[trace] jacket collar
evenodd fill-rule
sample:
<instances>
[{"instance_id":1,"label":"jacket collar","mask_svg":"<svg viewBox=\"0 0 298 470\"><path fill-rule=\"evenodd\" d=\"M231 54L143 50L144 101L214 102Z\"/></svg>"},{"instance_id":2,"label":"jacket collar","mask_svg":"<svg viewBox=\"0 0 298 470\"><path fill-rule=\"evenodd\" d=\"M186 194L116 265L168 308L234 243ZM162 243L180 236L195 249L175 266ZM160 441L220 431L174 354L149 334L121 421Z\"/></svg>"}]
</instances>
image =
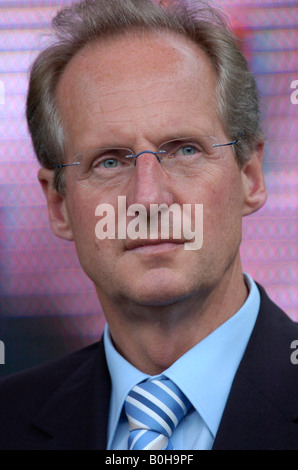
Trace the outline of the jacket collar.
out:
<instances>
[{"instance_id":1,"label":"jacket collar","mask_svg":"<svg viewBox=\"0 0 298 470\"><path fill-rule=\"evenodd\" d=\"M291 449L297 448L297 429L298 407L297 393L298 385L298 374L290 360L291 351L290 346L294 332L293 323L267 296L263 288L258 285L261 295L261 305L259 315L246 350L235 377L227 403L213 447L214 450L223 449Z\"/></svg>"}]
</instances>

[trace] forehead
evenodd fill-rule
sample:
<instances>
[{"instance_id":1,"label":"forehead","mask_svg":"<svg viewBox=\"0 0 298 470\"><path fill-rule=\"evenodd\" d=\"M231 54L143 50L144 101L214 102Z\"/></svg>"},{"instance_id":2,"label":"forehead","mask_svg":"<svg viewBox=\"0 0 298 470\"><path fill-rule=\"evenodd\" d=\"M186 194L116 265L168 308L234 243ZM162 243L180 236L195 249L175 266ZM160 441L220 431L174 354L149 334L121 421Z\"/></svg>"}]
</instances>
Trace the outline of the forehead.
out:
<instances>
[{"instance_id":1,"label":"forehead","mask_svg":"<svg viewBox=\"0 0 298 470\"><path fill-rule=\"evenodd\" d=\"M144 125L151 126L156 120L156 128L160 127L163 116L168 125L181 120L182 113L197 113L204 117L204 113L216 112L216 76L211 62L202 50L193 42L179 35L163 32L151 33L132 33L98 41L87 46L74 56L66 68L58 84L57 91L58 105L66 130L72 141L83 131L89 140L91 131L101 124L101 132L103 122L110 132L125 133L125 127L134 120L137 129L141 116Z\"/></svg>"}]
</instances>

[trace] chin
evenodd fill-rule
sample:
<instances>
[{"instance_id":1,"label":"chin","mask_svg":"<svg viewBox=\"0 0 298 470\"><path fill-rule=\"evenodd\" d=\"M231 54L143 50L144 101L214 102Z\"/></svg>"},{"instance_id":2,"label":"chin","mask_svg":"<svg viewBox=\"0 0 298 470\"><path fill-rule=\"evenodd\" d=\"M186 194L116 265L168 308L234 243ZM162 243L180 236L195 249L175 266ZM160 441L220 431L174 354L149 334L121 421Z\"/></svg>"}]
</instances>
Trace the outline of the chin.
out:
<instances>
[{"instance_id":1,"label":"chin","mask_svg":"<svg viewBox=\"0 0 298 470\"><path fill-rule=\"evenodd\" d=\"M138 299L134 299L134 303L138 305L138 306L149 307L158 307L158 308L170 306L178 303L178 302L183 300L183 297L173 297L173 294L171 297L160 296L160 297L156 296L152 296L151 298L146 297L148 298L144 299L145 298Z\"/></svg>"},{"instance_id":2,"label":"chin","mask_svg":"<svg viewBox=\"0 0 298 470\"><path fill-rule=\"evenodd\" d=\"M173 284L171 282L167 282L166 286L158 285L160 286L151 286L147 284L145 288L132 292L127 292L127 296L130 298L131 302L135 305L151 307L164 307L176 304L188 298L191 294L188 289L184 288L184 290L180 284L178 288L173 288Z\"/></svg>"}]
</instances>

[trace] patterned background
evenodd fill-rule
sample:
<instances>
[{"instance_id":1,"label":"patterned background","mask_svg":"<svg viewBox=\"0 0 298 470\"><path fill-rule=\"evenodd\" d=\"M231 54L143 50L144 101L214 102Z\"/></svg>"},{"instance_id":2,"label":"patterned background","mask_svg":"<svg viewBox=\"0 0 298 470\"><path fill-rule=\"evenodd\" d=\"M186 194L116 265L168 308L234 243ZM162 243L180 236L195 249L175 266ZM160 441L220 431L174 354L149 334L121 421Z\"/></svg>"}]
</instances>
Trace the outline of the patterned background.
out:
<instances>
[{"instance_id":1,"label":"patterned background","mask_svg":"<svg viewBox=\"0 0 298 470\"><path fill-rule=\"evenodd\" d=\"M29 67L38 52L45 44L50 20L60 6L69 4L70 0L0 0L0 238L0 338L5 344L5 365L0 365L0 375L7 374L61 355L96 340L100 335L104 325L104 319L92 285L80 267L72 244L57 238L50 232L44 198L36 178L37 166L28 134L24 114ZM298 79L297 62L297 28L298 6L295 0L270 1L266 0L218 0L229 15L234 28L245 41L245 50L260 90L264 129L267 139L264 164L269 196L266 206L256 214L244 219L244 239L241 252L245 270L264 285L273 299L294 319L298 321L296 280L297 262L297 117L298 108L290 84Z\"/></svg>"}]
</instances>

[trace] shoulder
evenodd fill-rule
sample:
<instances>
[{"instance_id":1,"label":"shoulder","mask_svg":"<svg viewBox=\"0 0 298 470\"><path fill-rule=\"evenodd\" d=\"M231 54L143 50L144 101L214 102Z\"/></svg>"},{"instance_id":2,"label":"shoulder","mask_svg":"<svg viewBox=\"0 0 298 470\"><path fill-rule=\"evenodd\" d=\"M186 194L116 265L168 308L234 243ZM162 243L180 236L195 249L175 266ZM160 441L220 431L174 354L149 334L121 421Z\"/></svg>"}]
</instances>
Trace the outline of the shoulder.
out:
<instances>
[{"instance_id":1,"label":"shoulder","mask_svg":"<svg viewBox=\"0 0 298 470\"><path fill-rule=\"evenodd\" d=\"M50 361L45 363L8 376L0 379L0 393L2 393L6 390L14 389L20 384L25 387L27 383L30 387L32 384L37 383L39 387L47 387L49 393L51 392L51 388L56 388L56 386L63 382L67 376L85 364L87 364L98 351L100 347L101 342L97 342L84 348L69 354L61 358Z\"/></svg>"},{"instance_id":2,"label":"shoulder","mask_svg":"<svg viewBox=\"0 0 298 470\"><path fill-rule=\"evenodd\" d=\"M291 338L298 339L298 323L294 321L278 306L270 299L265 290L261 285L257 284L261 297L261 302L259 316L256 325L256 330L260 333L270 337L276 341L276 346L289 342Z\"/></svg>"},{"instance_id":3,"label":"shoulder","mask_svg":"<svg viewBox=\"0 0 298 470\"><path fill-rule=\"evenodd\" d=\"M87 376L92 369L97 355L101 354L102 342L98 342L79 350L64 357L5 377L0 380L0 422L4 419L8 420L11 416L32 415L37 410L59 389L63 388L66 383L70 381L74 382L79 381L81 376Z\"/></svg>"},{"instance_id":4,"label":"shoulder","mask_svg":"<svg viewBox=\"0 0 298 470\"><path fill-rule=\"evenodd\" d=\"M60 359L7 377L0 381L0 449L83 449L92 448L94 437L98 435L93 432L94 422L102 422L101 431L105 433L110 386L110 382L102 340ZM98 448L103 448L106 438L102 436Z\"/></svg>"},{"instance_id":5,"label":"shoulder","mask_svg":"<svg viewBox=\"0 0 298 470\"><path fill-rule=\"evenodd\" d=\"M258 317L239 370L244 375L267 396L289 415L294 414L296 420L298 412L298 400L297 396L298 378L298 365L293 362L292 358L293 352L292 345L294 341L298 340L298 323L295 322L270 299L263 288L259 284L258 286L261 296L261 303Z\"/></svg>"},{"instance_id":6,"label":"shoulder","mask_svg":"<svg viewBox=\"0 0 298 470\"><path fill-rule=\"evenodd\" d=\"M292 351L291 346L294 340L298 340L298 324L292 321L275 303L271 301L262 287L258 285L261 296L261 303L257 319L242 360L236 373L213 449L250 450L259 450L270 449L289 450L297 448L298 430L298 398L297 394L298 382L298 365L294 365L291 359Z\"/></svg>"},{"instance_id":7,"label":"shoulder","mask_svg":"<svg viewBox=\"0 0 298 470\"><path fill-rule=\"evenodd\" d=\"M254 368L257 364L268 369L274 365L274 370L279 371L284 374L288 373L293 374L298 380L298 367L294 368L290 360L292 352L291 348L293 341L298 340L298 323L294 322L288 315L269 298L263 287L258 284L258 288L261 296L261 302L258 317L248 345L246 356L251 360L247 363L251 363Z\"/></svg>"}]
</instances>

